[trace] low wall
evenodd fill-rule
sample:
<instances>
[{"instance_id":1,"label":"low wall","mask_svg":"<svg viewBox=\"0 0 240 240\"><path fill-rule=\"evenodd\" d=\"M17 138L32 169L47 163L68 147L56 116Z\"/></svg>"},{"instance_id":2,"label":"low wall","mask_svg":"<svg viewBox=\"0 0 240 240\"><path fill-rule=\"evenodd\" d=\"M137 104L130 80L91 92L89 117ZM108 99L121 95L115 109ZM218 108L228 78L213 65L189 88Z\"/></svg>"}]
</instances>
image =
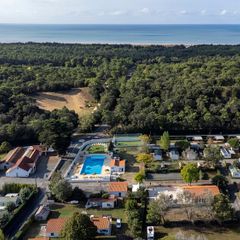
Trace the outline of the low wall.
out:
<instances>
[{"instance_id":1,"label":"low wall","mask_svg":"<svg viewBox=\"0 0 240 240\"><path fill-rule=\"evenodd\" d=\"M73 167L74 167L76 163L84 153L83 150L89 145L95 144L98 143L108 143L113 139L111 138L108 138L104 139L94 139L84 142L79 149L78 153L77 154L69 168L64 175L64 178L69 179L67 180L71 181L73 180L68 178L69 174L73 169Z\"/></svg>"}]
</instances>

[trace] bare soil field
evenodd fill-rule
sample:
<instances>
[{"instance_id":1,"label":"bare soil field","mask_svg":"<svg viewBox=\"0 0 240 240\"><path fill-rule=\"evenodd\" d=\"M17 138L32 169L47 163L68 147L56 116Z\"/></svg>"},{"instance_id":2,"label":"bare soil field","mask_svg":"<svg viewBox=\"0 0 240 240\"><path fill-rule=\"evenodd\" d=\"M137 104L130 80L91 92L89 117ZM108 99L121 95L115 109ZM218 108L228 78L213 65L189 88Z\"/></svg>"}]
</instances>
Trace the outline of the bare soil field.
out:
<instances>
[{"instance_id":1,"label":"bare soil field","mask_svg":"<svg viewBox=\"0 0 240 240\"><path fill-rule=\"evenodd\" d=\"M33 97L36 99L36 100L38 107L45 110L52 111L55 109L60 109L66 106L69 110L73 110L80 116L84 115L93 111L97 104L95 103L93 98L89 92L89 88L77 88L68 91L60 92L45 92L39 93Z\"/></svg>"}]
</instances>

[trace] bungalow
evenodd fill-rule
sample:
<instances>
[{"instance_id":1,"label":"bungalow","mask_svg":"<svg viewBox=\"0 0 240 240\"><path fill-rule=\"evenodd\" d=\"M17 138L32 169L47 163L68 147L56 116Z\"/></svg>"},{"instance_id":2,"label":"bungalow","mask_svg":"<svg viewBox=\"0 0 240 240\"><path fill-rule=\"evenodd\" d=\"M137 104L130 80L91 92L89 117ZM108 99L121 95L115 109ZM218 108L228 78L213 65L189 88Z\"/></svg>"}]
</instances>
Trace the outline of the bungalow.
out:
<instances>
[{"instance_id":1,"label":"bungalow","mask_svg":"<svg viewBox=\"0 0 240 240\"><path fill-rule=\"evenodd\" d=\"M221 147L220 152L222 156L226 159L231 159L232 157L231 153L230 152L227 148Z\"/></svg>"},{"instance_id":2,"label":"bungalow","mask_svg":"<svg viewBox=\"0 0 240 240\"><path fill-rule=\"evenodd\" d=\"M216 135L211 138L213 138L213 142L216 143L224 143L225 139L222 135Z\"/></svg>"},{"instance_id":3,"label":"bungalow","mask_svg":"<svg viewBox=\"0 0 240 240\"><path fill-rule=\"evenodd\" d=\"M29 175L35 172L37 163L39 159L43 152L40 147L41 146L31 146L26 149L25 148L23 152L21 149L21 154L17 154L16 156L13 152L14 156L15 155L14 159L14 163L6 172L6 176L9 177L29 177ZM18 160L17 158L18 156Z\"/></svg>"},{"instance_id":4,"label":"bungalow","mask_svg":"<svg viewBox=\"0 0 240 240\"><path fill-rule=\"evenodd\" d=\"M48 220L46 228L46 234L45 232L46 237L55 238L61 237L60 236L61 232L67 220L67 218L58 218L56 219L52 219Z\"/></svg>"},{"instance_id":5,"label":"bungalow","mask_svg":"<svg viewBox=\"0 0 240 240\"><path fill-rule=\"evenodd\" d=\"M0 197L0 205L2 208L0 209L4 210L9 202L15 203L14 204L16 208L20 203L20 200L18 196L18 194L8 194L3 197Z\"/></svg>"},{"instance_id":6,"label":"bungalow","mask_svg":"<svg viewBox=\"0 0 240 240\"><path fill-rule=\"evenodd\" d=\"M37 211L35 215L35 220L39 221L43 221L47 220L48 217L50 213L50 208L48 206L42 205L41 205Z\"/></svg>"},{"instance_id":7,"label":"bungalow","mask_svg":"<svg viewBox=\"0 0 240 240\"><path fill-rule=\"evenodd\" d=\"M9 152L1 162L0 165L0 169L2 170L6 170L15 165L19 158L21 158L25 152L25 149L22 147L18 147L10 151Z\"/></svg>"},{"instance_id":8,"label":"bungalow","mask_svg":"<svg viewBox=\"0 0 240 240\"><path fill-rule=\"evenodd\" d=\"M182 187L183 191L185 191L189 192L196 197L202 196L206 193L208 192L214 196L220 194L220 192L218 186L214 185L187 185Z\"/></svg>"},{"instance_id":9,"label":"bungalow","mask_svg":"<svg viewBox=\"0 0 240 240\"><path fill-rule=\"evenodd\" d=\"M154 144L149 144L148 147L149 145L149 149L154 158L154 160L161 161L159 160L163 160L162 151L159 146L158 146Z\"/></svg>"},{"instance_id":10,"label":"bungalow","mask_svg":"<svg viewBox=\"0 0 240 240\"><path fill-rule=\"evenodd\" d=\"M113 195L117 197L126 197L128 190L128 183L126 182L110 182L109 185L108 189L108 193L111 195Z\"/></svg>"},{"instance_id":11,"label":"bungalow","mask_svg":"<svg viewBox=\"0 0 240 240\"><path fill-rule=\"evenodd\" d=\"M126 161L124 160L120 160L120 158L116 158L116 157L110 161L111 173L125 173Z\"/></svg>"},{"instance_id":12,"label":"bungalow","mask_svg":"<svg viewBox=\"0 0 240 240\"><path fill-rule=\"evenodd\" d=\"M179 152L175 149L171 149L169 153L169 156L171 160L179 160Z\"/></svg>"},{"instance_id":13,"label":"bungalow","mask_svg":"<svg viewBox=\"0 0 240 240\"><path fill-rule=\"evenodd\" d=\"M188 136L186 137L188 141L190 141L194 143L202 143L203 141L203 137L202 136L194 135L192 136Z\"/></svg>"},{"instance_id":14,"label":"bungalow","mask_svg":"<svg viewBox=\"0 0 240 240\"><path fill-rule=\"evenodd\" d=\"M230 167L229 165L229 170L232 177L233 178L240 178L240 170L234 166L232 164Z\"/></svg>"},{"instance_id":15,"label":"bungalow","mask_svg":"<svg viewBox=\"0 0 240 240\"><path fill-rule=\"evenodd\" d=\"M111 235L112 221L113 220L109 217L96 217L92 216L91 219L91 220L93 223L97 228L97 233L103 235Z\"/></svg>"},{"instance_id":16,"label":"bungalow","mask_svg":"<svg viewBox=\"0 0 240 240\"><path fill-rule=\"evenodd\" d=\"M117 202L117 198L114 196L112 197L110 197L106 199L102 198L92 198L88 199L87 204L86 202L85 208L103 208L108 209L113 208L115 207Z\"/></svg>"},{"instance_id":17,"label":"bungalow","mask_svg":"<svg viewBox=\"0 0 240 240\"><path fill-rule=\"evenodd\" d=\"M192 149L189 148L187 149L183 152L183 156L188 160L190 161L195 160L198 158L198 154Z\"/></svg>"},{"instance_id":18,"label":"bungalow","mask_svg":"<svg viewBox=\"0 0 240 240\"><path fill-rule=\"evenodd\" d=\"M189 192L192 196L192 200L195 202L204 203L205 197L209 195L210 194L213 196L220 194L219 188L217 186L213 185L195 185L190 186L188 185L184 185L182 186L167 186L148 189L149 195L149 199L157 199L162 194L166 195L169 197L169 201L171 201L172 205L178 206L179 205L186 204L186 202L182 202L182 201L183 200L178 197L185 192Z\"/></svg>"}]
</instances>

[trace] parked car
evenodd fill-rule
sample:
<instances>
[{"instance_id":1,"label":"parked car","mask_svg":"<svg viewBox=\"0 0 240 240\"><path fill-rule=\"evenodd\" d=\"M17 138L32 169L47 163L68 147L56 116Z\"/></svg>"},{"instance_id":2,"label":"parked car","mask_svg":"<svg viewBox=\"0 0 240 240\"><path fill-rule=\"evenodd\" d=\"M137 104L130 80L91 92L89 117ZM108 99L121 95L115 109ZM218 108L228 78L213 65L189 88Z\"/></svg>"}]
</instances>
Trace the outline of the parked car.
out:
<instances>
[{"instance_id":1,"label":"parked car","mask_svg":"<svg viewBox=\"0 0 240 240\"><path fill-rule=\"evenodd\" d=\"M154 240L154 227L152 226L148 226L147 229L147 240Z\"/></svg>"},{"instance_id":2,"label":"parked car","mask_svg":"<svg viewBox=\"0 0 240 240\"><path fill-rule=\"evenodd\" d=\"M116 222L116 228L119 229L122 227L121 219L117 219Z\"/></svg>"}]
</instances>

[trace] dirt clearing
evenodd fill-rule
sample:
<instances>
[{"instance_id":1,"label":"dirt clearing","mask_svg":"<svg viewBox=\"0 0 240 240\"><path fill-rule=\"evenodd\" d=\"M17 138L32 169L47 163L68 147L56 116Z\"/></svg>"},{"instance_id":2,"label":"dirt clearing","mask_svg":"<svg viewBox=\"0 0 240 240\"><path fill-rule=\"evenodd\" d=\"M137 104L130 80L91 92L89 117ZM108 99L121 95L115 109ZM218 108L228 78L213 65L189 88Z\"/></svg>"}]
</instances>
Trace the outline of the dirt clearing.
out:
<instances>
[{"instance_id":1,"label":"dirt clearing","mask_svg":"<svg viewBox=\"0 0 240 240\"><path fill-rule=\"evenodd\" d=\"M45 110L52 111L55 109L60 109L64 107L64 106L68 108L69 110L73 110L80 116L91 113L97 105L93 98L89 92L89 88L77 88L68 91L60 92L45 92L39 93L33 97L36 99L36 100L38 107Z\"/></svg>"}]
</instances>

